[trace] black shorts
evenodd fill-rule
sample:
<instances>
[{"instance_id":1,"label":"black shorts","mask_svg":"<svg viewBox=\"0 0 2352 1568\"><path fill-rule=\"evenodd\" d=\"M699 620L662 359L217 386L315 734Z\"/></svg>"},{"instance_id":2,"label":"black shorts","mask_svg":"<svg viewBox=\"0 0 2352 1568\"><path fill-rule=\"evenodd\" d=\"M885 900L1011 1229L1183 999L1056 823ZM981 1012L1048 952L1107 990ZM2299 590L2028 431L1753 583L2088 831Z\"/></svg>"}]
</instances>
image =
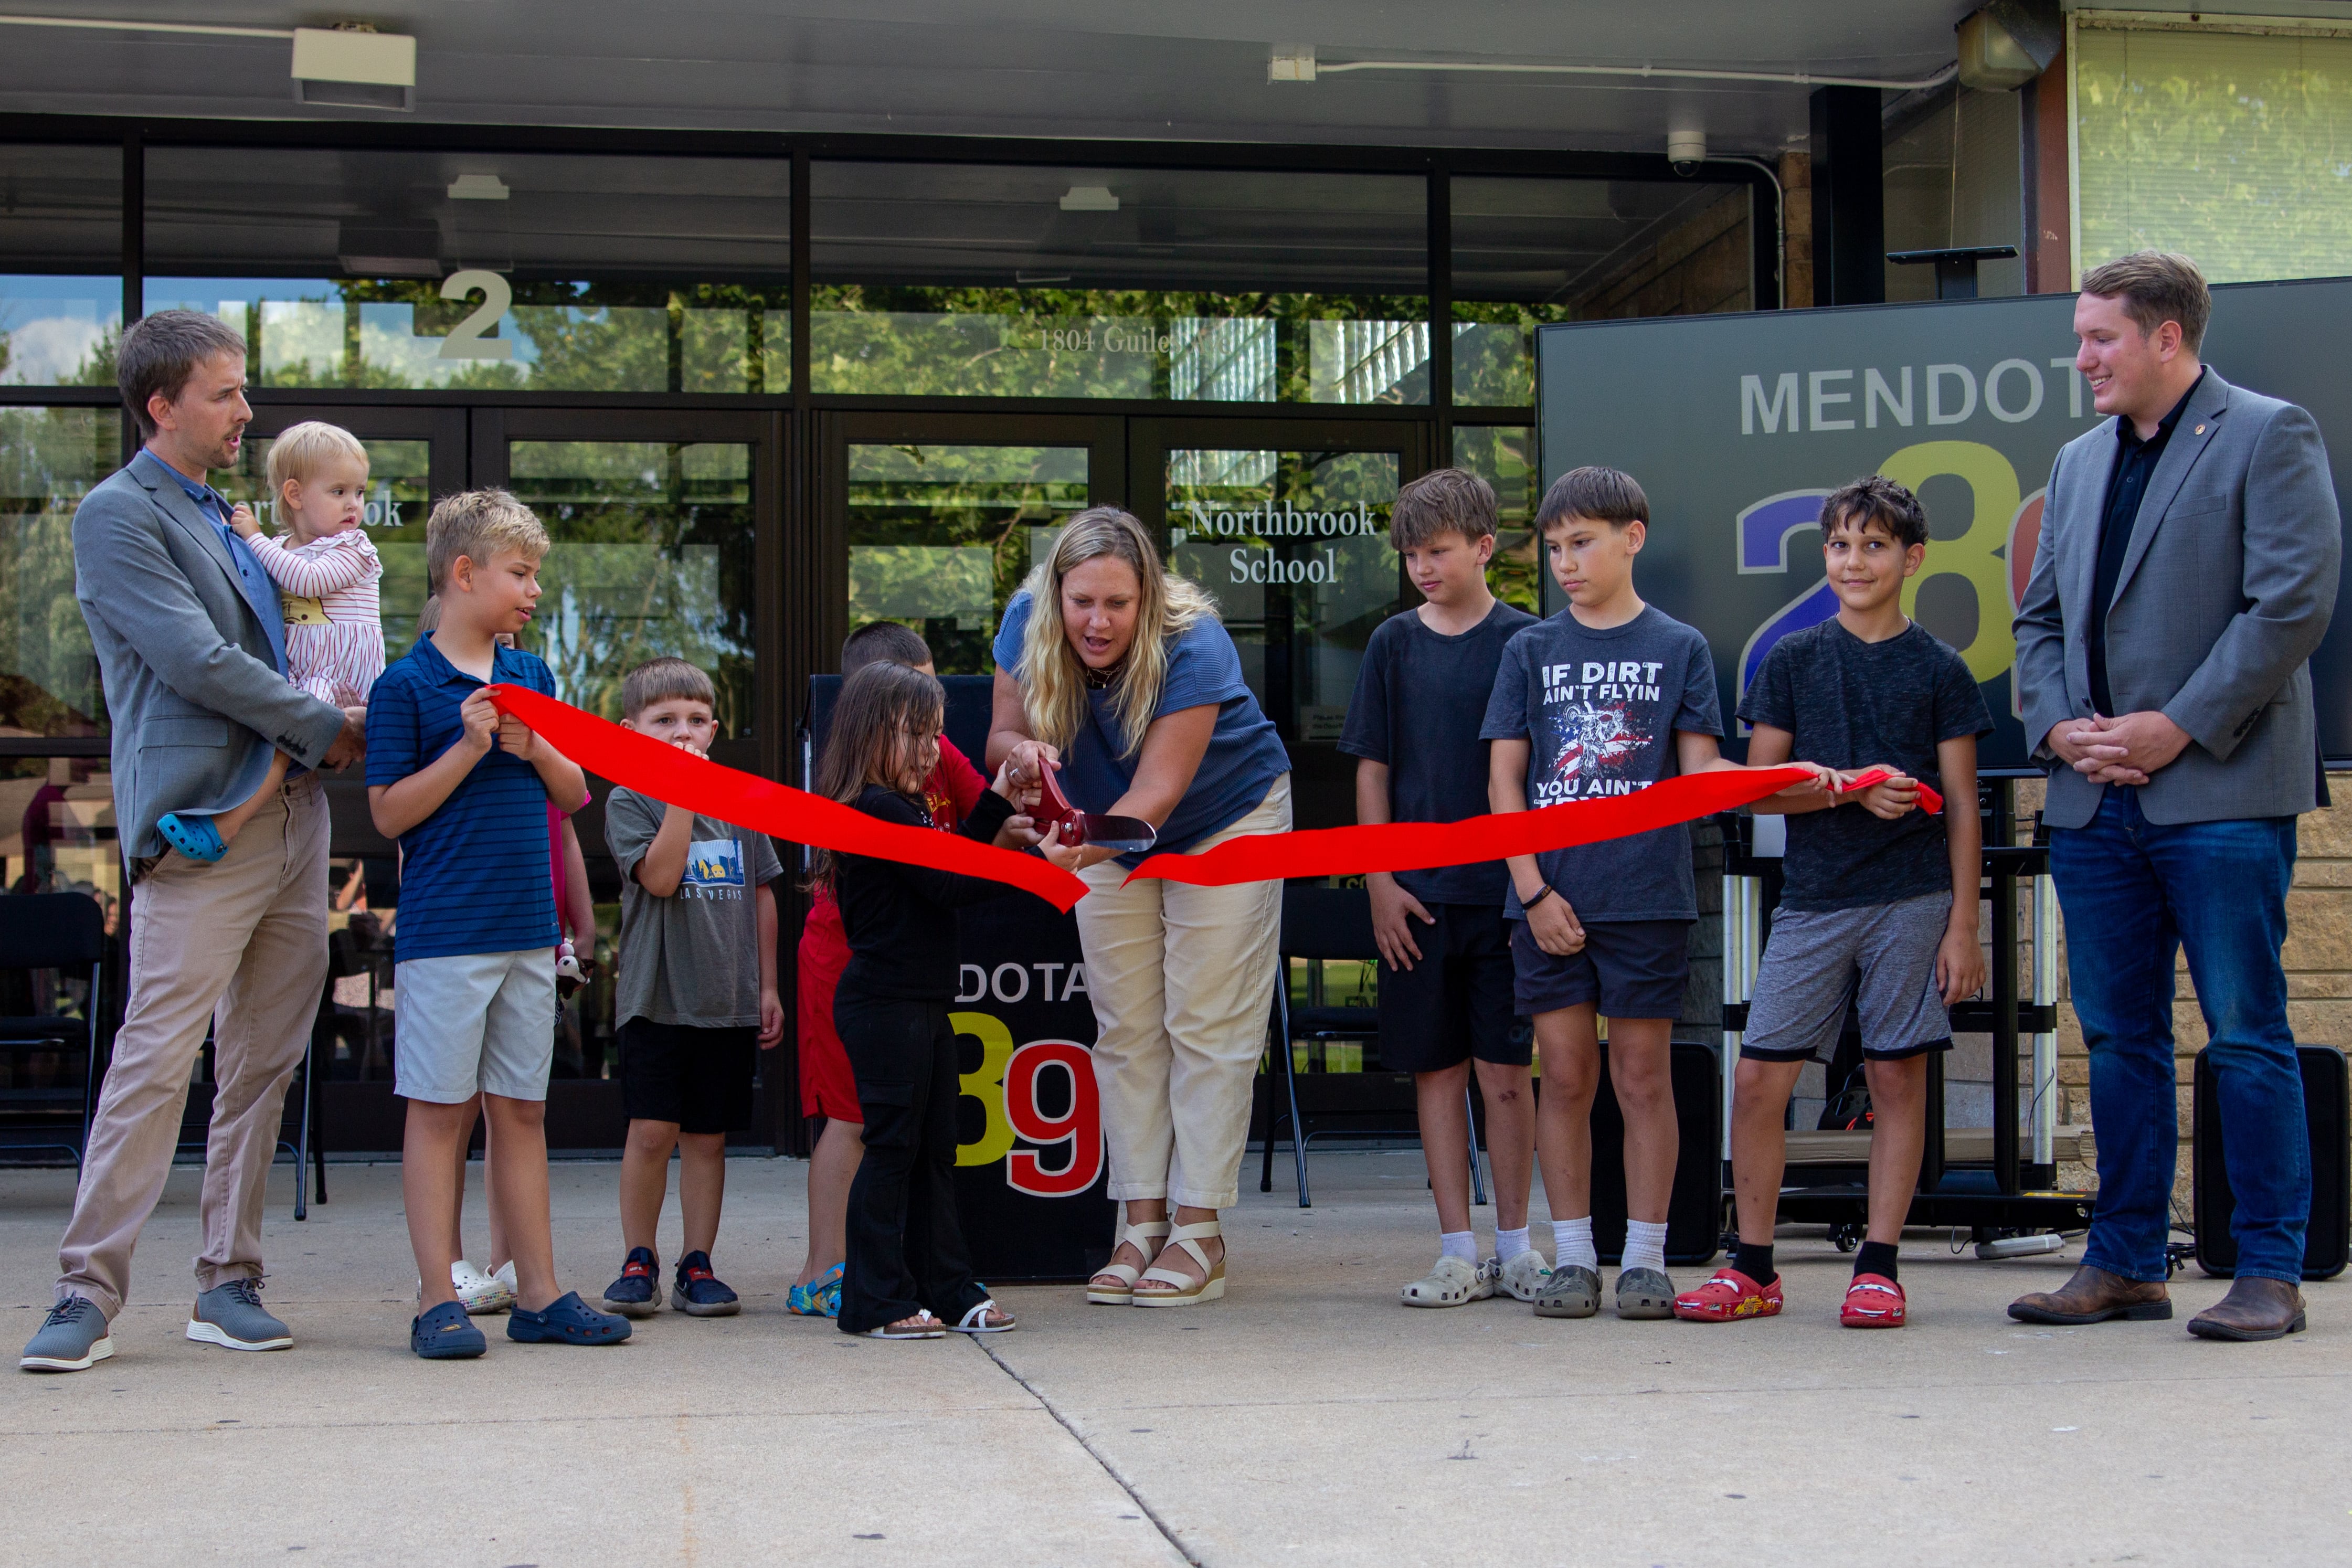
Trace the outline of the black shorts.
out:
<instances>
[{"instance_id":1,"label":"black shorts","mask_svg":"<svg viewBox=\"0 0 2352 1568\"><path fill-rule=\"evenodd\" d=\"M756 1027L706 1027L664 1024L636 1016L623 1024L618 1032L624 1108L628 1120L677 1123L683 1133L707 1134L747 1131L751 1126L758 1051Z\"/></svg>"},{"instance_id":2,"label":"black shorts","mask_svg":"<svg viewBox=\"0 0 2352 1568\"><path fill-rule=\"evenodd\" d=\"M1470 1059L1525 1067L1530 1062L1530 1040L1513 1040L1512 963L1508 928L1497 905L1434 904L1427 907L1436 921L1432 926L1408 916L1408 923L1423 956L1411 970L1394 969L1380 960L1378 977L1381 1062L1389 1070L1422 1073L1446 1069Z\"/></svg>"},{"instance_id":3,"label":"black shorts","mask_svg":"<svg viewBox=\"0 0 2352 1568\"><path fill-rule=\"evenodd\" d=\"M1516 1002L1519 1011L1529 1016L1594 1003L1600 1015L1613 1019L1679 1019L1689 977L1688 936L1694 921L1675 920L1585 922L1586 942L1577 953L1564 956L1546 952L1535 942L1524 920L1511 921Z\"/></svg>"}]
</instances>

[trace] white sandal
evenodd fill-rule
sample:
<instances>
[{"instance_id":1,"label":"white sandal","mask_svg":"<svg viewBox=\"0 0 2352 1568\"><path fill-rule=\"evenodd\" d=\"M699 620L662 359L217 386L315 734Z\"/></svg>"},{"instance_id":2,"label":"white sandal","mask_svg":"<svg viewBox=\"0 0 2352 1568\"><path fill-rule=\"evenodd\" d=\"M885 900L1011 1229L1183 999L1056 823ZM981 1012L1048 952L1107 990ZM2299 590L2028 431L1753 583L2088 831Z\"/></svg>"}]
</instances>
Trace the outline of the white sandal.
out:
<instances>
[{"instance_id":1,"label":"white sandal","mask_svg":"<svg viewBox=\"0 0 2352 1568\"><path fill-rule=\"evenodd\" d=\"M1213 1264L1199 1243L1200 1238L1222 1237L1221 1226L1215 1220L1173 1227L1170 1244L1182 1248L1202 1269L1204 1277L1197 1280L1179 1270L1154 1267L1143 1271L1139 1279L1177 1287L1171 1290L1133 1291L1131 1304L1139 1307L1177 1307L1222 1299L1225 1284L1224 1259L1221 1258Z\"/></svg>"},{"instance_id":2,"label":"white sandal","mask_svg":"<svg viewBox=\"0 0 2352 1568\"><path fill-rule=\"evenodd\" d=\"M865 1331L865 1337L887 1340L940 1339L944 1337L946 1326L924 1308L910 1318ZM913 1328L901 1328L898 1323L914 1323Z\"/></svg>"},{"instance_id":3,"label":"white sandal","mask_svg":"<svg viewBox=\"0 0 2352 1568\"><path fill-rule=\"evenodd\" d=\"M1125 1306L1131 1304L1134 1284L1143 1271L1129 1264L1113 1262L1097 1270L1087 1285L1087 1303ZM1155 1243L1171 1234L1171 1222L1162 1219L1128 1225L1123 1228L1114 1247L1115 1256L1118 1245L1129 1243L1149 1264L1160 1248L1146 1243ZM1104 1276L1113 1277L1122 1282L1116 1288L1097 1284L1094 1280Z\"/></svg>"},{"instance_id":4,"label":"white sandal","mask_svg":"<svg viewBox=\"0 0 2352 1568\"><path fill-rule=\"evenodd\" d=\"M972 1307L955 1323L949 1326L952 1331L975 1335L1009 1331L1017 1326L1017 1321L1010 1313L1004 1313L992 1297ZM1003 1321L993 1323L988 1321L988 1314L996 1312Z\"/></svg>"},{"instance_id":5,"label":"white sandal","mask_svg":"<svg viewBox=\"0 0 2352 1568\"><path fill-rule=\"evenodd\" d=\"M1442 1255L1427 1277L1403 1287L1400 1292L1402 1303L1409 1307L1441 1308L1458 1306L1493 1296L1497 1276L1492 1266L1472 1263L1453 1256Z\"/></svg>"}]
</instances>

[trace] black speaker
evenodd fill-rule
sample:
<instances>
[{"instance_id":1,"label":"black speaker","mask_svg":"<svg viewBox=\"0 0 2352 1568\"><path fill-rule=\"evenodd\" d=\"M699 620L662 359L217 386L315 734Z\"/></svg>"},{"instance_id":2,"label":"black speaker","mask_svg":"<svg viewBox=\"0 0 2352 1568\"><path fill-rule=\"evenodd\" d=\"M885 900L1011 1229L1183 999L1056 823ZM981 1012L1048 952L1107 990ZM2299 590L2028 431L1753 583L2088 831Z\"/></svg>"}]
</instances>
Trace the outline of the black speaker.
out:
<instances>
[{"instance_id":1,"label":"black speaker","mask_svg":"<svg viewBox=\"0 0 2352 1568\"><path fill-rule=\"evenodd\" d=\"M2347 1104L2347 1065L2344 1051L2330 1046L2305 1045L2299 1047L2313 1180L2303 1277L2308 1279L2332 1279L2352 1263L2352 1104ZM2235 1274L2238 1248L2230 1226L2235 1205L2226 1170L2221 1119L2210 1051L2200 1050L2195 1058L2192 1094L2192 1213L2198 1264L2209 1275L2226 1278Z\"/></svg>"},{"instance_id":2,"label":"black speaker","mask_svg":"<svg viewBox=\"0 0 2352 1568\"><path fill-rule=\"evenodd\" d=\"M1722 1231L1722 1096L1717 1051L1706 1045L1677 1041L1671 1047L1670 1072L1680 1136L1678 1158L1670 1200L1665 1253L1668 1264L1684 1267L1704 1265L1717 1257ZM1628 1218L1623 1162L1624 1124L1609 1075L1607 1045L1601 1047L1601 1070L1591 1115L1591 1190L1595 1247L1601 1260L1613 1265L1622 1259Z\"/></svg>"}]
</instances>

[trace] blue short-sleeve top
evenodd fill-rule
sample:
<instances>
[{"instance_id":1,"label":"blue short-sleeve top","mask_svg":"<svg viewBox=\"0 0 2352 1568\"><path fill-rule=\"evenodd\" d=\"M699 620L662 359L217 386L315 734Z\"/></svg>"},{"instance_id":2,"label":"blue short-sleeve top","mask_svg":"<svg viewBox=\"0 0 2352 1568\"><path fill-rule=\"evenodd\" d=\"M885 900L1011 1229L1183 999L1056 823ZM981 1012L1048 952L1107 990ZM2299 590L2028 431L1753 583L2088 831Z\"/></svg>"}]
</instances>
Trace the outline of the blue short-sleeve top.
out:
<instances>
[{"instance_id":1,"label":"blue short-sleeve top","mask_svg":"<svg viewBox=\"0 0 2352 1568\"><path fill-rule=\"evenodd\" d=\"M1202 618L1171 647L1166 679L1152 717L1213 703L1219 709L1210 742L1190 786L1160 833L1156 850L1181 853L1241 819L1257 806L1291 764L1283 742L1243 679L1240 658L1230 635L1215 619ZM1088 690L1089 718L1062 751L1061 787L1075 806L1089 812L1108 812L1132 784L1141 751L1128 753L1112 689ZM1034 601L1024 590L1008 605L992 648L999 668L1016 675Z\"/></svg>"}]
</instances>

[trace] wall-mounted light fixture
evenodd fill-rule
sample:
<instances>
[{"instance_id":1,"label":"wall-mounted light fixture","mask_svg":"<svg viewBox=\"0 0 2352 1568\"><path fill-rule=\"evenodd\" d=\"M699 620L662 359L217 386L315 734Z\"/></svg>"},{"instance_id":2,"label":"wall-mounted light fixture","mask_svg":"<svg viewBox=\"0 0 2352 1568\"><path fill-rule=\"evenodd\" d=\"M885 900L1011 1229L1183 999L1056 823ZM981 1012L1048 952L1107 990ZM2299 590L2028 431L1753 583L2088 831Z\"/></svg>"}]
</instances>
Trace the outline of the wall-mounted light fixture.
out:
<instances>
[{"instance_id":1,"label":"wall-mounted light fixture","mask_svg":"<svg viewBox=\"0 0 2352 1568\"><path fill-rule=\"evenodd\" d=\"M1310 44L1277 44L1271 47L1267 72L1267 81L1311 82L1317 79L1318 69L1315 47Z\"/></svg>"},{"instance_id":2,"label":"wall-mounted light fixture","mask_svg":"<svg viewBox=\"0 0 2352 1568\"><path fill-rule=\"evenodd\" d=\"M510 190L496 174L471 173L459 174L446 188L446 195L453 200L503 201L510 197Z\"/></svg>"},{"instance_id":3,"label":"wall-mounted light fixture","mask_svg":"<svg viewBox=\"0 0 2352 1568\"><path fill-rule=\"evenodd\" d=\"M349 25L334 28L295 28L290 69L297 101L306 104L413 111L415 79L415 39L408 36L379 34L362 25Z\"/></svg>"},{"instance_id":4,"label":"wall-mounted light fixture","mask_svg":"<svg viewBox=\"0 0 2352 1568\"><path fill-rule=\"evenodd\" d=\"M1114 212L1119 210L1120 201L1117 195L1103 185L1074 185L1058 199L1061 210L1071 212Z\"/></svg>"}]
</instances>

